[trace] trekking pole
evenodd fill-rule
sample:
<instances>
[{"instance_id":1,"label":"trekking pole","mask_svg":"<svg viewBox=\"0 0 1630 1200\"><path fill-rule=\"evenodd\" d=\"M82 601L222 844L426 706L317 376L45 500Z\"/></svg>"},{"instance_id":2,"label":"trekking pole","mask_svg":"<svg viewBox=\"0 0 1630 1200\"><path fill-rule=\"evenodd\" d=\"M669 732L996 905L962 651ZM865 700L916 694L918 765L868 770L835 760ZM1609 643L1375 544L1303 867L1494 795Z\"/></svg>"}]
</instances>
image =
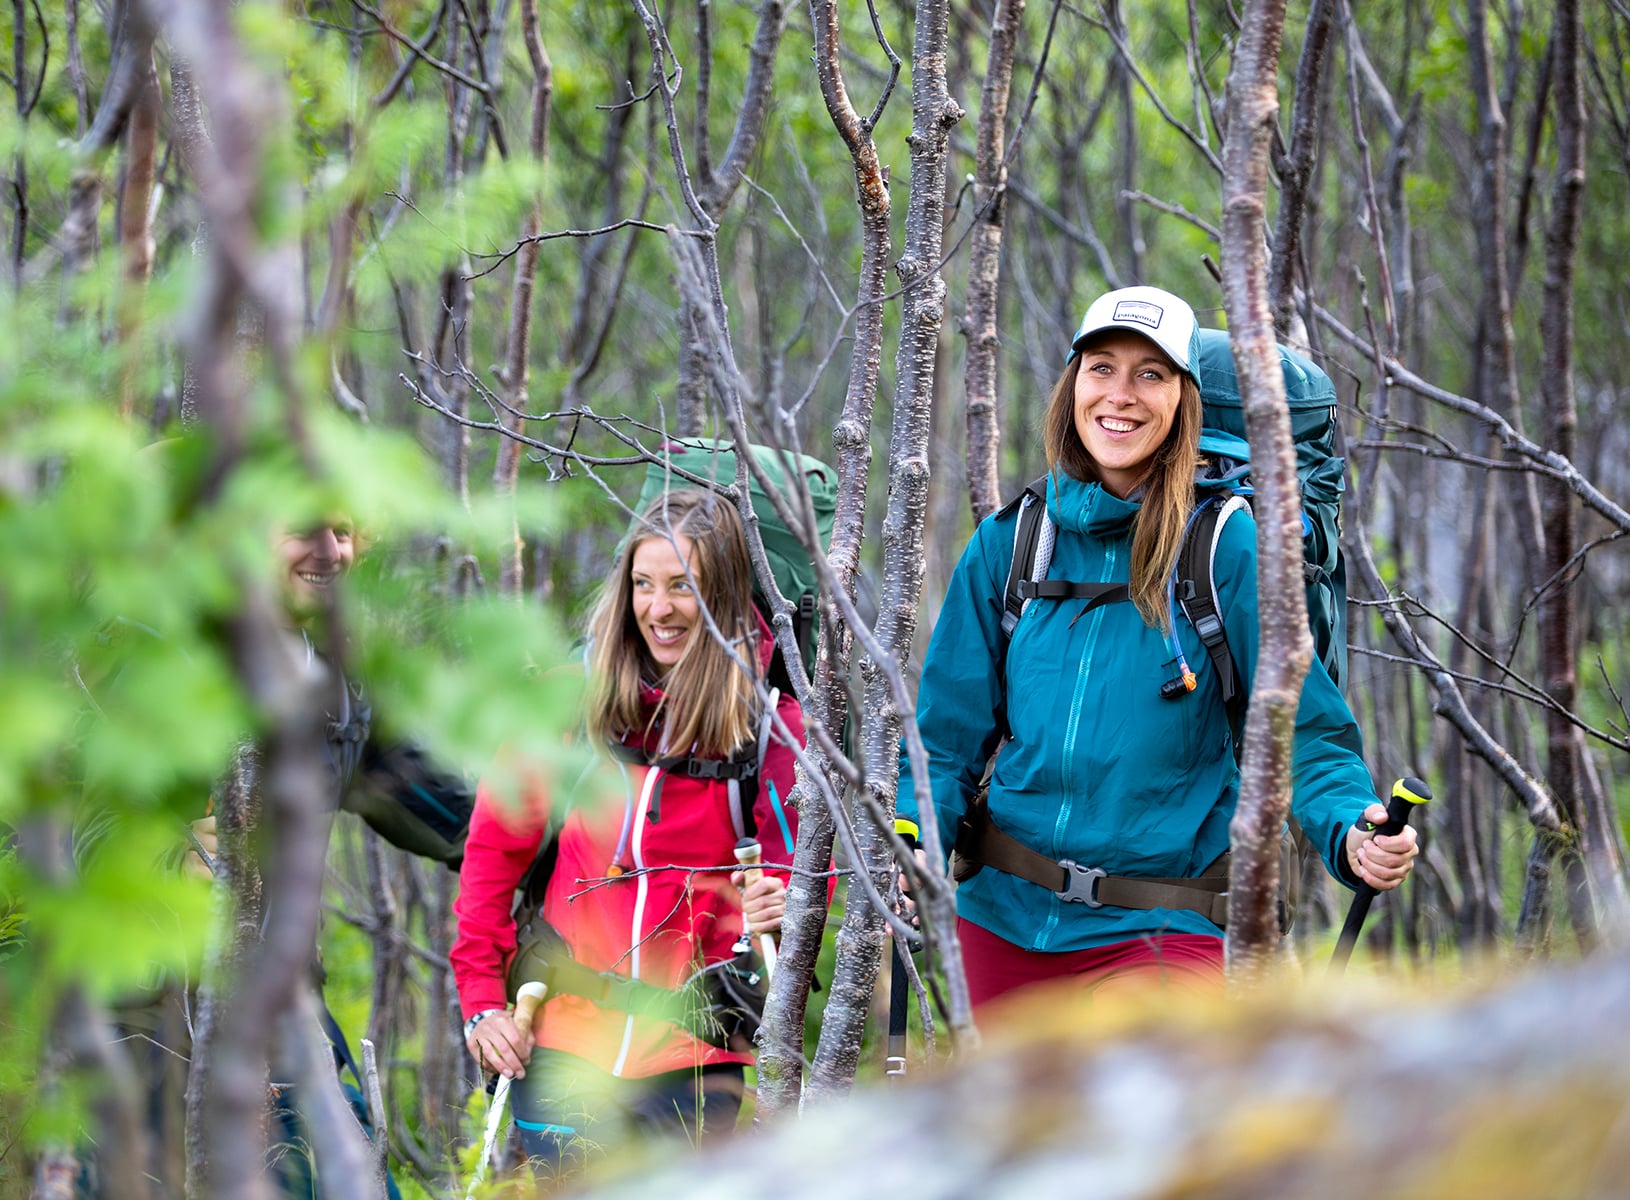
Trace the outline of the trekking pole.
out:
<instances>
[{"instance_id":1,"label":"trekking pole","mask_svg":"<svg viewBox=\"0 0 1630 1200\"><path fill-rule=\"evenodd\" d=\"M751 837L744 837L735 845L734 854L739 865L743 868L744 880L743 891L762 878L761 860L761 845ZM776 963L776 948L773 935L766 931L758 935L767 980L773 977ZM748 926L744 912L744 930Z\"/></svg>"},{"instance_id":2,"label":"trekking pole","mask_svg":"<svg viewBox=\"0 0 1630 1200\"><path fill-rule=\"evenodd\" d=\"M509 1076L501 1076L496 1085L489 1107L483 1143L466 1195L466 1200L473 1200L476 1190L483 1179L497 1142L512 1080ZM532 981L522 985L518 991L513 1017L517 1027L530 1031L536 1011L547 995L547 986L540 982Z\"/></svg>"},{"instance_id":3,"label":"trekking pole","mask_svg":"<svg viewBox=\"0 0 1630 1200\"><path fill-rule=\"evenodd\" d=\"M1387 836L1398 834L1408 824L1416 806L1432 799L1432 793L1425 781L1412 777L1403 777L1394 782L1387 804L1387 819L1379 828L1365 821L1362 827ZM1329 973L1340 975L1356 944L1359 934L1377 890L1361 881L1356 890L1330 962Z\"/></svg>"},{"instance_id":4,"label":"trekking pole","mask_svg":"<svg viewBox=\"0 0 1630 1200\"><path fill-rule=\"evenodd\" d=\"M898 1080L905 1076L907 1067L907 1037L910 989L899 941L896 937L891 940L892 949L889 1018L885 1072L887 1077Z\"/></svg>"},{"instance_id":5,"label":"trekking pole","mask_svg":"<svg viewBox=\"0 0 1630 1200\"><path fill-rule=\"evenodd\" d=\"M908 1027L910 988L905 965L905 956L920 948L920 940L908 939L903 955L899 936L895 935L891 939L891 966L889 1019L885 1065L885 1076L895 1080L903 1079L907 1069ZM917 843L918 826L905 818L896 818L895 831L914 850Z\"/></svg>"}]
</instances>

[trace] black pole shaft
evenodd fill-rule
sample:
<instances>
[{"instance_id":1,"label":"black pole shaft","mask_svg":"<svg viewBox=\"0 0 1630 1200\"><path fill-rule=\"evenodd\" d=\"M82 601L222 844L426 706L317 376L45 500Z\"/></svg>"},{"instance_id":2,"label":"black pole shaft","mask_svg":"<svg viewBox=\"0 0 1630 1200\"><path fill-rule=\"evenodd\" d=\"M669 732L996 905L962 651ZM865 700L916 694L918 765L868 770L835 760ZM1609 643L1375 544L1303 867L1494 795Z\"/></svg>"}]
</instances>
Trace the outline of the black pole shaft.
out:
<instances>
[{"instance_id":1,"label":"black pole shaft","mask_svg":"<svg viewBox=\"0 0 1630 1200\"><path fill-rule=\"evenodd\" d=\"M891 939L892 948L889 1023L887 1045L886 1074L891 1077L901 1077L905 1074L910 987L898 940Z\"/></svg>"}]
</instances>

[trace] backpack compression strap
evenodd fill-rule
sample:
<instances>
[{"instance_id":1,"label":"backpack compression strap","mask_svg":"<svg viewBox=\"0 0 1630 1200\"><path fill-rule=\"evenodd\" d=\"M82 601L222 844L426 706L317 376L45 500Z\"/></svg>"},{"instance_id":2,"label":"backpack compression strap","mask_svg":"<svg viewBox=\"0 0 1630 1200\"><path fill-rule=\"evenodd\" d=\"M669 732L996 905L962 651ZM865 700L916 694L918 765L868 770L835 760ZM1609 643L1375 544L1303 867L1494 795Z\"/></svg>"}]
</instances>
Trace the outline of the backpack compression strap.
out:
<instances>
[{"instance_id":1,"label":"backpack compression strap","mask_svg":"<svg viewBox=\"0 0 1630 1200\"><path fill-rule=\"evenodd\" d=\"M1089 583L1055 580L1034 580L1024 579L1015 586L1021 600L1040 599L1088 599L1088 609L1103 604L1130 601L1129 585L1122 583Z\"/></svg>"},{"instance_id":2,"label":"backpack compression strap","mask_svg":"<svg viewBox=\"0 0 1630 1200\"><path fill-rule=\"evenodd\" d=\"M725 760L679 755L654 758L643 750L620 743L608 743L608 753L616 760L638 765L648 765L669 772L704 780L739 780L758 774L760 758L756 746L750 756Z\"/></svg>"},{"instance_id":3,"label":"backpack compression strap","mask_svg":"<svg viewBox=\"0 0 1630 1200\"><path fill-rule=\"evenodd\" d=\"M1231 710L1241 693L1238 676L1227 641L1214 574L1216 548L1225 522L1235 511L1248 510L1248 503L1239 495L1230 495L1225 502L1214 498L1205 501L1195 515L1184 537L1177 564L1178 596L1184 612L1204 644L1217 674L1224 703Z\"/></svg>"}]
</instances>

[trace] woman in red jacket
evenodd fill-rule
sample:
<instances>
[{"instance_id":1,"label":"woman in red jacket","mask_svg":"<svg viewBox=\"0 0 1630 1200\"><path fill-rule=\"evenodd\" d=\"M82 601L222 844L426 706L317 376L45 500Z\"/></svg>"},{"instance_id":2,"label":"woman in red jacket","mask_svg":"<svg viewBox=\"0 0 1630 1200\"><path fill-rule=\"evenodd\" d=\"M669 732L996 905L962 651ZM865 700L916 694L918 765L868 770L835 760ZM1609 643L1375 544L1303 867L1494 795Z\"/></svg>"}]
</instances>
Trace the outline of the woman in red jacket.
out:
<instances>
[{"instance_id":1,"label":"woman in red jacket","mask_svg":"<svg viewBox=\"0 0 1630 1200\"><path fill-rule=\"evenodd\" d=\"M482 784L463 861L452 962L464 1016L466 1045L484 1068L511 1077L514 1120L527 1155L548 1171L574 1170L589 1152L634 1133L680 1133L692 1140L733 1128L751 1050L713 1046L673 1020L694 997L679 991L701 968L731 960L747 923L755 934L780 928L786 879L772 871L749 886L730 870L738 840L757 831L768 864L791 864L796 817L781 806L793 783L794 752L762 709L755 684L767 671L774 645L752 602L750 566L740 520L731 505L709 492L681 491L660 498L643 513L590 619L588 737L608 752L599 769L620 802L571 805L551 822L551 798L540 773L512 763L507 785ZM575 964L557 977L532 1029L518 1028L506 1008L517 945L513 892L537 856L550 824L559 829L555 860L543 896L541 917L560 935ZM796 699L782 696L776 706L783 725L802 744L804 722Z\"/></svg>"}]
</instances>

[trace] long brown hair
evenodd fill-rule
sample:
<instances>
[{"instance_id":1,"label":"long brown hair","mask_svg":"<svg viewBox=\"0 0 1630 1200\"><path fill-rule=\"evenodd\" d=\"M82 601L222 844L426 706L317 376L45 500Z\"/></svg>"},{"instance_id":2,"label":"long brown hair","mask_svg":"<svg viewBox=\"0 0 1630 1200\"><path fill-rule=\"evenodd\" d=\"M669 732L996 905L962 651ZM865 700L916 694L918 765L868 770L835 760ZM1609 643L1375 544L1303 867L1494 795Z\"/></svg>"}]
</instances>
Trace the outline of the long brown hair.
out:
<instances>
[{"instance_id":1,"label":"long brown hair","mask_svg":"<svg viewBox=\"0 0 1630 1200\"><path fill-rule=\"evenodd\" d=\"M592 738L618 741L629 735L645 737L660 728L660 750L665 753L693 753L706 757L728 757L756 736L754 680L738 663L758 671L758 623L751 597L752 574L743 529L735 508L712 492L686 489L659 495L642 513L589 617L590 705L586 721ZM699 605L730 645L727 651L701 617L680 658L661 679L663 699L653 712L647 713L641 699L641 681L655 681L660 674L634 618L631 570L634 551L646 540L684 536L692 542L688 564Z\"/></svg>"},{"instance_id":2,"label":"long brown hair","mask_svg":"<svg viewBox=\"0 0 1630 1200\"><path fill-rule=\"evenodd\" d=\"M1185 527L1195 503L1194 479L1202 417L1198 385L1190 374L1179 370L1180 402L1168 437L1154 455L1141 482L1143 497L1134 524L1130 587L1133 602L1147 624L1169 635L1169 610L1166 600L1167 582L1175 568ZM1075 424L1075 391L1082 355L1075 353L1054 387L1044 415L1044 446L1050 471L1061 471L1083 482L1102 482L1098 466L1080 437Z\"/></svg>"}]
</instances>

